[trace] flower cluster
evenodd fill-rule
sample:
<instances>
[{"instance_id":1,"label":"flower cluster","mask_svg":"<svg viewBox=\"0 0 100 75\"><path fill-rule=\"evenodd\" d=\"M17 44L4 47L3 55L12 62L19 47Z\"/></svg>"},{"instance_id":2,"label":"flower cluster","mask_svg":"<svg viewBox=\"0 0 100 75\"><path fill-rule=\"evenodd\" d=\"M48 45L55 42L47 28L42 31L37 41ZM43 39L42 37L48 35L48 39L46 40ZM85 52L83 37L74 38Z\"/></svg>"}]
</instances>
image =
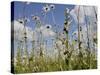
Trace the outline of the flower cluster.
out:
<instances>
[{"instance_id":1,"label":"flower cluster","mask_svg":"<svg viewBox=\"0 0 100 75\"><path fill-rule=\"evenodd\" d=\"M51 4L53 5L47 5L43 7L43 12L46 13L50 11L52 8L54 10L55 9L55 5Z\"/></svg>"}]
</instances>

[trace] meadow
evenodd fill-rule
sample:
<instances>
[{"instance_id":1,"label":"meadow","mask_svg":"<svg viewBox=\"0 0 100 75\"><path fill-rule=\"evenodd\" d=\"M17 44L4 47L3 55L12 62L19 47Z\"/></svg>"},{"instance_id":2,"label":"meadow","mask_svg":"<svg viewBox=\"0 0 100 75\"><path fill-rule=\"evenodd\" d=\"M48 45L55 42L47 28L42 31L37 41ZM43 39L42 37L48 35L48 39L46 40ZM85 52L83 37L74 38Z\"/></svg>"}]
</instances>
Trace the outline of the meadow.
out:
<instances>
[{"instance_id":1,"label":"meadow","mask_svg":"<svg viewBox=\"0 0 100 75\"><path fill-rule=\"evenodd\" d=\"M19 2L15 2L16 11L14 12L15 14L15 18L12 22L12 29L11 31L12 35L11 40L12 38L12 51L11 64L12 72L15 73L25 73L44 72L64 71L78 70L97 69L97 44L98 46L97 39L97 14L96 7L94 6L79 6L75 5L71 6L70 5L66 6L54 4L43 4L41 8L40 6L37 10L41 11L40 8L42 9L42 18L41 15L40 17L41 13L38 15L31 15L31 17L29 12L30 12L34 13L31 11L32 7L35 8L34 6L34 3ZM18 13L23 14L25 15L20 18L18 17L16 19L16 15L18 16ZM63 8L64 9L60 9L59 6L62 6ZM61 18L56 19L57 16ZM37 2L36 5L39 5ZM30 7L30 11L28 11L29 9ZM31 6L28 8L29 5ZM23 5L27 4L26 5L26 6ZM29 4L33 4L33 5L31 5ZM47 17L48 15L49 17L49 18ZM58 21L61 20L61 22ZM19 7L17 6L20 5ZM58 13L53 13L56 12ZM60 14L59 12L60 10ZM51 20L50 18L51 16Z\"/></svg>"}]
</instances>

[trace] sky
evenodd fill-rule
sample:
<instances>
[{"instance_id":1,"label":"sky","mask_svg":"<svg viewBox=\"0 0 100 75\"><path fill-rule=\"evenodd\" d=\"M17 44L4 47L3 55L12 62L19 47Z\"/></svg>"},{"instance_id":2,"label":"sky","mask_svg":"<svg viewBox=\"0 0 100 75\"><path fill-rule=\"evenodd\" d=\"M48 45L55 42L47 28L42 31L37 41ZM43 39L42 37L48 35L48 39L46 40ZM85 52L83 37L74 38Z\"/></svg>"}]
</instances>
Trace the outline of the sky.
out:
<instances>
[{"instance_id":1,"label":"sky","mask_svg":"<svg viewBox=\"0 0 100 75\"><path fill-rule=\"evenodd\" d=\"M30 22L27 23L27 27L28 26L34 29L35 28L35 24L34 21L33 21L31 16L34 15L38 15L41 19L42 21L43 19L42 11L43 7L47 4L41 3L33 3L27 4L24 2L15 2L14 7L14 12L15 10L14 15L14 20L16 20L23 17L25 13L25 16L30 19ZM62 4L58 5L60 4L55 4L55 10L53 10L54 16L57 24L61 27L63 26L64 20L64 10L67 8L71 9L70 10L74 8L74 5L60 5ZM52 11L49 12L47 14L45 22L48 24L53 25L54 25L52 16L52 12L51 14ZM23 11L24 6L25 8Z\"/></svg>"},{"instance_id":2,"label":"sky","mask_svg":"<svg viewBox=\"0 0 100 75\"><path fill-rule=\"evenodd\" d=\"M48 11L47 13L44 21L44 17L42 13L43 11L43 7L47 5L53 5L51 4L40 3L22 2L14 2L14 13L12 9L12 14L15 14L11 16L14 18L10 20L13 22L14 22L14 28L15 28L14 30L18 32L20 32L15 36L19 38L20 38L19 36L21 35L22 37L22 33L21 33L23 28L24 28L22 24L18 23L18 19L23 18L25 16L29 20L26 24L27 30L25 31L29 34L27 35L29 40L33 38L31 38L32 32L29 31L33 31L36 32L38 30L42 31L43 35L45 38L45 40L49 40L48 41L47 45L49 52L53 52L51 50L52 46L53 48L52 44L52 40L50 40L56 38L54 37L55 33L54 31L57 29L57 32L63 32L64 23L65 17L64 12L67 7L70 11L70 15L72 20L72 23L70 25L69 35L70 37L69 41L72 41L72 35L74 32L78 33L77 28L78 21L77 20L78 10L79 6L74 5L70 5L56 4L52 4L55 5L55 9L54 10L50 9L49 13ZM80 18L79 23L82 25L84 37L85 41L87 41L86 26L86 22L90 23L89 22L90 19L91 23L91 26L96 21L94 9L96 7L88 6L81 6L80 9L79 16L79 20ZM36 24L34 20L33 22L32 15L36 15L40 17L41 21L45 23L39 28L40 29L36 28ZM46 26L48 26L48 25L52 27L48 30L47 31ZM55 19L56 26L57 26L55 30L55 26L54 21ZM37 37L34 37L36 41L37 39L38 41ZM30 50L31 46L29 43L29 48ZM77 38L78 34L77 35L73 38ZM15 43L16 47L18 46ZM84 15L84 11L85 9L85 13ZM83 16L87 15L86 16L86 17ZM95 26L94 26L95 28L97 27ZM97 29L93 30L96 31L96 30ZM53 17L52 15L53 13Z\"/></svg>"},{"instance_id":3,"label":"sky","mask_svg":"<svg viewBox=\"0 0 100 75\"><path fill-rule=\"evenodd\" d=\"M32 15L38 15L42 21L44 21L43 18L43 13L42 15L43 8L46 4L44 3L30 3L28 4L24 2L14 2L14 16L11 16L15 18L11 20L13 21L15 21L14 24L16 24L17 26L16 25L15 29L18 28L19 25L17 24L19 23L16 23L15 19L16 20L20 19L18 18L23 18L24 16L28 18L30 21L26 23L26 26L30 28L34 31L35 29L36 24L35 23L32 19ZM49 24L50 26L51 24L52 28L54 27L54 23L52 15L52 12L55 19L55 21L57 25L57 27L60 27L56 29L59 31L62 31L63 30L63 26L65 15L64 17L64 12L66 8L69 8L70 10L74 8L74 5L63 5L59 4L61 5L57 4L53 4L55 5L55 9L54 10L50 10L47 14L45 20L45 25ZM50 38L44 38L48 40L47 46L50 48L52 48L52 41L49 40L53 38L51 37L52 38L48 37ZM47 31L44 31L44 34L47 34L49 34L45 32ZM50 4L48 4L48 5L52 5ZM32 33L27 33L30 34Z\"/></svg>"}]
</instances>

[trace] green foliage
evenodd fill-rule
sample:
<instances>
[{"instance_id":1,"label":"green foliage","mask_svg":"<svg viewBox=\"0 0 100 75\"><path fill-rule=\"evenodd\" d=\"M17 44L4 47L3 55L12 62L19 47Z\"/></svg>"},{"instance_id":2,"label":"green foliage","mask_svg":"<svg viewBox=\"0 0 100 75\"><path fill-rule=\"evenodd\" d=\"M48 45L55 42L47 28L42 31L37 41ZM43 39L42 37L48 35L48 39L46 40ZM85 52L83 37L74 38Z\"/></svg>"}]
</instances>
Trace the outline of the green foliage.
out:
<instances>
[{"instance_id":1,"label":"green foliage","mask_svg":"<svg viewBox=\"0 0 100 75\"><path fill-rule=\"evenodd\" d=\"M36 58L31 54L32 56L29 57L29 61L28 62L24 61L26 62L21 62L24 60L28 59L28 58L21 60L20 50L18 49L16 60L17 60L16 65L14 65L14 69L15 73L21 73L36 72L46 72L57 71L61 71L74 70L89 69L96 69L97 67L97 60L95 58L94 54L91 54L91 56L88 55L84 56L83 53L79 55L76 55L72 54L68 57L65 57L65 59L61 59L57 58L55 59L59 59L59 61L54 59L49 58L47 59L46 57L42 57L40 56L37 58Z\"/></svg>"}]
</instances>

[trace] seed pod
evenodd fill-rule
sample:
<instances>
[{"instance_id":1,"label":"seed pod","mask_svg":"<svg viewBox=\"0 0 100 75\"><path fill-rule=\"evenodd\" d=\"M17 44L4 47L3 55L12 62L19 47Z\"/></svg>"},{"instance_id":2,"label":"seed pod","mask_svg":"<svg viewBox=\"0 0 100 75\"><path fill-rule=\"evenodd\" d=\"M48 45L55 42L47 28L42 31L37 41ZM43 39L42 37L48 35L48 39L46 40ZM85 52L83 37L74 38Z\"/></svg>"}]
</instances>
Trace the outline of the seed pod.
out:
<instances>
[{"instance_id":1,"label":"seed pod","mask_svg":"<svg viewBox=\"0 0 100 75\"><path fill-rule=\"evenodd\" d=\"M80 31L82 31L82 27L80 25Z\"/></svg>"}]
</instances>

